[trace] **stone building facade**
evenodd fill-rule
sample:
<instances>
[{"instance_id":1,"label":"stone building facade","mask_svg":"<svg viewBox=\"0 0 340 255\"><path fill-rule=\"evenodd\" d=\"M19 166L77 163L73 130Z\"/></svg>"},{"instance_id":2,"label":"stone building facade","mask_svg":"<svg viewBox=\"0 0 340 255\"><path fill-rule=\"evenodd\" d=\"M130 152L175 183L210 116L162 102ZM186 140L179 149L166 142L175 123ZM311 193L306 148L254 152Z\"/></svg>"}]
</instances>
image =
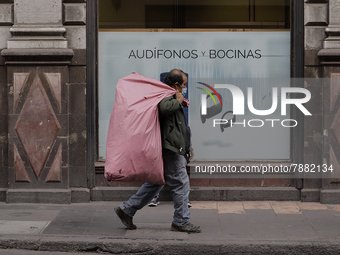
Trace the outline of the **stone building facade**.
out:
<instances>
[{"instance_id":1,"label":"stone building facade","mask_svg":"<svg viewBox=\"0 0 340 255\"><path fill-rule=\"evenodd\" d=\"M304 185L303 198L313 197L312 201L320 199L321 203L339 203L339 180L336 175L339 170L340 155L339 146L340 139L339 132L339 93L340 84L338 79L340 71L339 64L339 42L338 38L340 25L340 1L331 1L305 1L304 15L305 37L305 52L304 77L309 78L323 78L330 79L321 86L317 84L305 84L306 87L310 89L315 96L310 103L314 111L313 116L306 117L305 121L304 144L304 159L305 163L332 164L334 167L334 173L322 176L319 180L306 179Z\"/></svg>"},{"instance_id":2,"label":"stone building facade","mask_svg":"<svg viewBox=\"0 0 340 255\"><path fill-rule=\"evenodd\" d=\"M88 195L86 171L86 101L85 97L86 71L86 1L47 1L43 0L33 1L18 0L20 1L2 1L0 5L1 19L1 112L1 201L7 201L68 203L79 194L79 188L86 190ZM83 200L89 202L89 195Z\"/></svg>"},{"instance_id":3,"label":"stone building facade","mask_svg":"<svg viewBox=\"0 0 340 255\"><path fill-rule=\"evenodd\" d=\"M0 150L0 201L13 202L66 203L105 200L124 199L133 193L139 184L108 184L103 177L103 163L98 162L96 133L97 127L96 103L97 97L97 74L98 6L96 0L1 0L0 5ZM340 110L339 106L340 78L340 0L297 1L291 0L292 12L291 16L293 49L292 60L292 76L303 78L329 78L331 82L320 85L305 81L304 86L311 91L312 98L308 105L312 115L303 118L304 128L297 131L295 144L296 148L293 162L319 165L332 164L335 171L340 171ZM201 180L192 182L192 200L286 200L319 201L323 203L340 203L340 179L332 176L320 174L320 178L308 178L308 174L292 175L278 182L274 180L268 181L266 186L261 180L231 180L220 183L216 180Z\"/></svg>"}]
</instances>

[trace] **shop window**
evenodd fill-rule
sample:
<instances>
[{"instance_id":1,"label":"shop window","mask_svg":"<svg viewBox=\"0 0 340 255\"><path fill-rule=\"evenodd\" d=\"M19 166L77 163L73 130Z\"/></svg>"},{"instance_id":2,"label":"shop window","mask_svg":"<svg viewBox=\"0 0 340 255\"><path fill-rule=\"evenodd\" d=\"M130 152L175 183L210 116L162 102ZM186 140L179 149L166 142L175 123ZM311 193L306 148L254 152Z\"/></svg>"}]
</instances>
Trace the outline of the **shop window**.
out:
<instances>
[{"instance_id":1,"label":"shop window","mask_svg":"<svg viewBox=\"0 0 340 255\"><path fill-rule=\"evenodd\" d=\"M247 87L252 88L254 109L264 110L271 109L274 87L280 92L282 87L289 87L291 57L290 56L290 7L289 0L112 0L99 0L99 41L98 45L99 65L98 108L99 130L98 139L99 143L98 154L100 159L104 160L107 130L115 94L115 87L119 79L130 74L136 72L148 77L160 80L161 75L176 67L188 73L188 95L190 102L188 120L193 132L192 138L195 151L195 159L208 161L225 160L289 160L291 156L291 138L290 129L285 127L290 116L281 116L280 102L272 116L255 116L246 108L243 115L237 116L236 120L239 124L234 128L218 123L212 119L232 119L230 111L233 107L233 98L227 89L217 89L222 99L220 105L207 96L205 106L212 109L209 114L201 114L203 89L210 91L204 84L212 86L219 83L233 83L241 89L247 103ZM286 110L289 114L289 105ZM216 115L207 116L212 113ZM271 121L265 119L276 119Z\"/></svg>"},{"instance_id":2,"label":"shop window","mask_svg":"<svg viewBox=\"0 0 340 255\"><path fill-rule=\"evenodd\" d=\"M290 13L289 2L286 0L222 0L218 1L194 0L164 0L160 1L154 0L146 0L142 1L136 0L131 0L127 1L121 0L99 0L99 27L103 29L113 29L118 28L122 29L133 28L196 28L243 28L266 29L278 29L289 28Z\"/></svg>"}]
</instances>

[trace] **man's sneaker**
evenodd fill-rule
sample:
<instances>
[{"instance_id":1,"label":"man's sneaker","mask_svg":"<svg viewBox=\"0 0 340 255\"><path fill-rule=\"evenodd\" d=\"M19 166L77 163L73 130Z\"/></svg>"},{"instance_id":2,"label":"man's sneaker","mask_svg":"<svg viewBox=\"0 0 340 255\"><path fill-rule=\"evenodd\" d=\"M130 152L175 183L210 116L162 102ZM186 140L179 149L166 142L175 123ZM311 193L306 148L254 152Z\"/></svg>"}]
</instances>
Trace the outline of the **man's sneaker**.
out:
<instances>
[{"instance_id":1,"label":"man's sneaker","mask_svg":"<svg viewBox=\"0 0 340 255\"><path fill-rule=\"evenodd\" d=\"M114 210L117 215L120 219L123 224L128 228L126 229L129 229L133 230L137 228L137 226L133 224L132 217L131 217L124 212L120 207L116 207L115 209L114 207Z\"/></svg>"},{"instance_id":2,"label":"man's sneaker","mask_svg":"<svg viewBox=\"0 0 340 255\"><path fill-rule=\"evenodd\" d=\"M176 225L177 224L172 223L171 227L171 231L177 231L191 233L200 233L201 231L200 226L194 226L194 225L190 223L180 226Z\"/></svg>"},{"instance_id":3,"label":"man's sneaker","mask_svg":"<svg viewBox=\"0 0 340 255\"><path fill-rule=\"evenodd\" d=\"M190 209L192 206L192 204L189 200L187 204Z\"/></svg>"},{"instance_id":4,"label":"man's sneaker","mask_svg":"<svg viewBox=\"0 0 340 255\"><path fill-rule=\"evenodd\" d=\"M160 202L159 203L159 198L160 197L156 196L150 201L151 202L147 205L150 206L156 207Z\"/></svg>"}]
</instances>

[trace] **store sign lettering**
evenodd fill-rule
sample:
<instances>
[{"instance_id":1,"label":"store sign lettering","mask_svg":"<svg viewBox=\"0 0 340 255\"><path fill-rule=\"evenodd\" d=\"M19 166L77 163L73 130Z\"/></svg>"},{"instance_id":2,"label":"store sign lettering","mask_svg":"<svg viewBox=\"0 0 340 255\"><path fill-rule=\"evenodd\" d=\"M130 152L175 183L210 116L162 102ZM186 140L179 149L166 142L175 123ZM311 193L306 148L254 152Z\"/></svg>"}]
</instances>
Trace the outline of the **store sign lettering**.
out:
<instances>
[{"instance_id":1,"label":"store sign lettering","mask_svg":"<svg viewBox=\"0 0 340 255\"><path fill-rule=\"evenodd\" d=\"M137 50L131 50L129 54L128 59L197 59L201 57L212 59L259 59L262 57L260 49L249 50L243 49L212 49L203 51L195 49L190 49L192 50L187 49L177 50L165 49L167 50L154 48L155 49Z\"/></svg>"}]
</instances>

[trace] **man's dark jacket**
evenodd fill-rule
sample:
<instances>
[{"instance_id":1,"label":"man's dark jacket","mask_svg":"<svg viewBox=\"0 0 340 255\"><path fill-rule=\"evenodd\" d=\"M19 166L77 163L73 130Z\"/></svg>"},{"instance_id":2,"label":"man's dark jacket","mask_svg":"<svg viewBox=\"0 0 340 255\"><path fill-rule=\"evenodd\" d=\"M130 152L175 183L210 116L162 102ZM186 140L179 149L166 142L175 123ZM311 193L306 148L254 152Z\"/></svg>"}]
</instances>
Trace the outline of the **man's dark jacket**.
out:
<instances>
[{"instance_id":1,"label":"man's dark jacket","mask_svg":"<svg viewBox=\"0 0 340 255\"><path fill-rule=\"evenodd\" d=\"M185 155L186 130L185 115L180 101L171 96L163 99L158 106L159 110L160 122L162 138L162 149L168 149L182 155Z\"/></svg>"}]
</instances>

